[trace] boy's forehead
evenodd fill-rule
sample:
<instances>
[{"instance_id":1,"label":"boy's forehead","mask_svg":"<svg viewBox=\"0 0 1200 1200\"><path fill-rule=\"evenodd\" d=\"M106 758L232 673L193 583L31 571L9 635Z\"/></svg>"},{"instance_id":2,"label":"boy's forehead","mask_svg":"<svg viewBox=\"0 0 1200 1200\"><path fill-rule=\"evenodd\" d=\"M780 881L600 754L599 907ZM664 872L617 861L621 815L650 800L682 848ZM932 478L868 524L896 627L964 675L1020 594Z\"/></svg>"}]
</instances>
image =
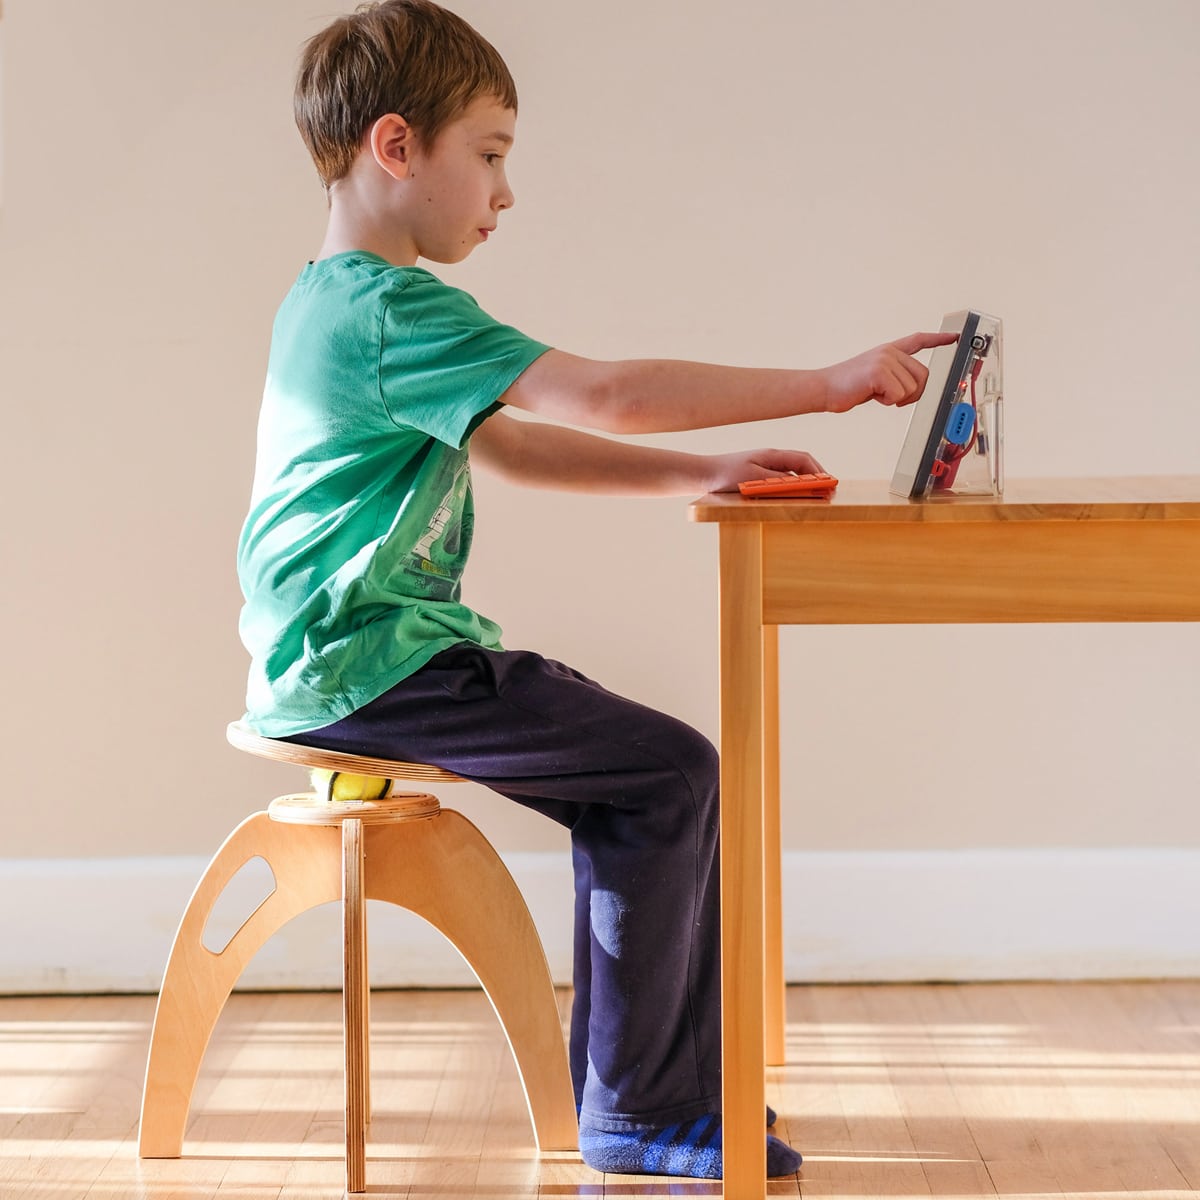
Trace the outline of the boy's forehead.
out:
<instances>
[{"instance_id":1,"label":"boy's forehead","mask_svg":"<svg viewBox=\"0 0 1200 1200\"><path fill-rule=\"evenodd\" d=\"M456 122L471 138L482 139L493 138L509 144L513 141L515 133L516 112L493 97L477 97L464 111Z\"/></svg>"}]
</instances>

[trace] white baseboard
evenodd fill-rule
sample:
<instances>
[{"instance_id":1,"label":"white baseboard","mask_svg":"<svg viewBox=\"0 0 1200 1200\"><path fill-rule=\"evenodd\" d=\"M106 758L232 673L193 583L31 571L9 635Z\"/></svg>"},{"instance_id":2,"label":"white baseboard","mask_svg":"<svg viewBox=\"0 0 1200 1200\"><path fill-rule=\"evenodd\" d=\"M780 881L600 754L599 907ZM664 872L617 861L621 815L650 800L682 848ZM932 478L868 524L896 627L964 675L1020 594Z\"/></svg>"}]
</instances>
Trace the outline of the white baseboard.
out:
<instances>
[{"instance_id":1,"label":"white baseboard","mask_svg":"<svg viewBox=\"0 0 1200 1200\"><path fill-rule=\"evenodd\" d=\"M797 982L1200 977L1200 849L1034 850L1030 849L897 852L789 852L784 857L785 962L788 980ZM0 861L0 993L154 992L159 984L175 926L206 863L198 857ZM455 951L429 925L391 905L371 903L371 981L378 987L471 985L475 979ZM289 924L264 947L243 976L240 987L263 989L336 988L340 982L340 920L335 904L312 911ZM568 855L520 852L504 856L534 914L556 982L570 983L572 891ZM212 927L228 935L256 905L255 880L237 877L222 898L231 911Z\"/></svg>"}]
</instances>

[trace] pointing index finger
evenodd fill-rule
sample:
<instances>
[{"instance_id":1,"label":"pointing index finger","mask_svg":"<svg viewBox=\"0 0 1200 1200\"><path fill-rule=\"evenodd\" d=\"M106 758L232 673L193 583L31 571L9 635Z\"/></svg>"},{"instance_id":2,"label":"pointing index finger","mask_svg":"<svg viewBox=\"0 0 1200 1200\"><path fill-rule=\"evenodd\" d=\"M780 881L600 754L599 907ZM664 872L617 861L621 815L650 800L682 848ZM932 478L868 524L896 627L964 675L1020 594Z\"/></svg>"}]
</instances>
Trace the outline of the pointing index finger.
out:
<instances>
[{"instance_id":1,"label":"pointing index finger","mask_svg":"<svg viewBox=\"0 0 1200 1200\"><path fill-rule=\"evenodd\" d=\"M898 340L893 344L904 353L912 355L922 350L953 344L958 340L959 334L955 332L918 332Z\"/></svg>"}]
</instances>

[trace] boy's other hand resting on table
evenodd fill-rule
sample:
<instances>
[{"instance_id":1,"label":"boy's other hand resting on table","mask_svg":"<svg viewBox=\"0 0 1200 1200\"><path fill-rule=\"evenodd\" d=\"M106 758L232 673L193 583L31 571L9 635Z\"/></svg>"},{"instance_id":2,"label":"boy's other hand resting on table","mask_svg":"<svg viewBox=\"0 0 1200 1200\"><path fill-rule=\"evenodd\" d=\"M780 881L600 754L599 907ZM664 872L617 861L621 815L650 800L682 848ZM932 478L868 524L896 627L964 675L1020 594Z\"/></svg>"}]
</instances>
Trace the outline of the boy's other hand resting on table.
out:
<instances>
[{"instance_id":1,"label":"boy's other hand resting on table","mask_svg":"<svg viewBox=\"0 0 1200 1200\"><path fill-rule=\"evenodd\" d=\"M708 456L711 473L707 480L699 481L707 492L736 492L740 483L750 480L783 478L793 474L798 475L823 473L825 469L812 454L803 451L762 448L754 450Z\"/></svg>"}]
</instances>

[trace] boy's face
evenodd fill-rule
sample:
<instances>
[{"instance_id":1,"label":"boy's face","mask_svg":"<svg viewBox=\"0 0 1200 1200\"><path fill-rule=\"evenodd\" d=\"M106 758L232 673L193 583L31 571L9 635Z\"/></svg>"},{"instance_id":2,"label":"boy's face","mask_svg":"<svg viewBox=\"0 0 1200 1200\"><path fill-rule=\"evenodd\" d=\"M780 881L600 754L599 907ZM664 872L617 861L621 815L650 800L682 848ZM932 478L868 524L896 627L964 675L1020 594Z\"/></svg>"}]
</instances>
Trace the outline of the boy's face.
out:
<instances>
[{"instance_id":1,"label":"boy's face","mask_svg":"<svg viewBox=\"0 0 1200 1200\"><path fill-rule=\"evenodd\" d=\"M414 264L418 256L437 263L455 263L463 260L496 229L499 213L513 205L514 198L506 178L505 159L514 141L515 113L491 97L480 97L470 104L460 117L445 125L429 148L417 137L409 158L409 168L398 215L407 241L411 242Z\"/></svg>"}]
</instances>

